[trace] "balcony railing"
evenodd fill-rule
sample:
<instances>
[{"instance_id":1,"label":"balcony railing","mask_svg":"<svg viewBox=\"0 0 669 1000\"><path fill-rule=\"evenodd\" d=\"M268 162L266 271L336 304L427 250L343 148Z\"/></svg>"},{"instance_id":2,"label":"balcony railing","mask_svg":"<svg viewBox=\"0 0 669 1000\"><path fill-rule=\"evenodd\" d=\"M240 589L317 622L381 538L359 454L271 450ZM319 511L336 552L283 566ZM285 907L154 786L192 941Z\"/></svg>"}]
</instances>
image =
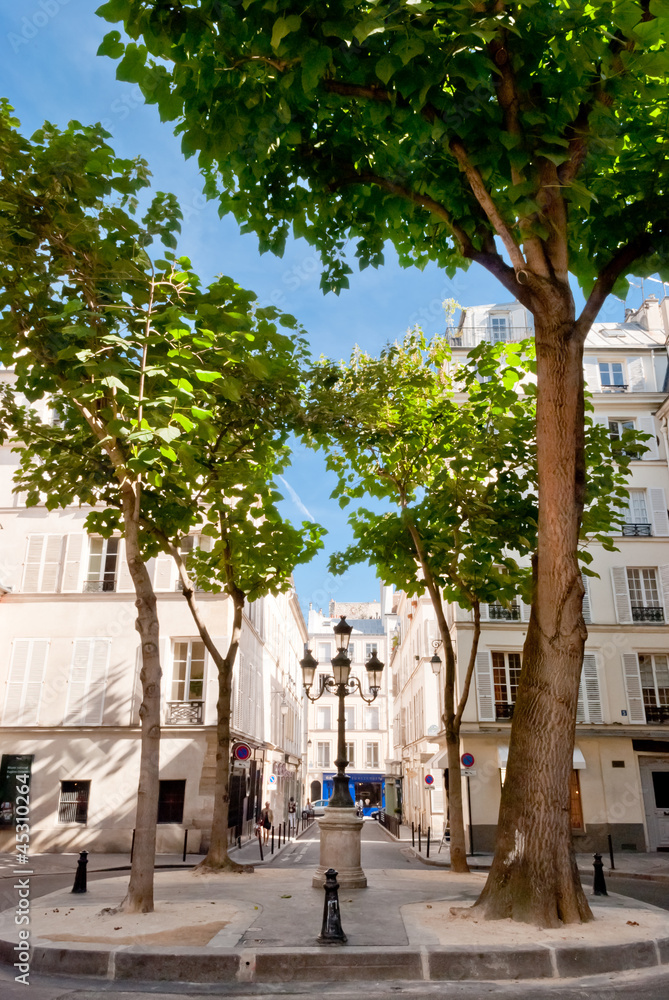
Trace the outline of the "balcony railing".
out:
<instances>
[{"instance_id":1,"label":"balcony railing","mask_svg":"<svg viewBox=\"0 0 669 1000\"><path fill-rule=\"evenodd\" d=\"M83 585L83 592L90 593L115 592L116 586L116 580L86 580Z\"/></svg>"},{"instance_id":2,"label":"balcony railing","mask_svg":"<svg viewBox=\"0 0 669 1000\"><path fill-rule=\"evenodd\" d=\"M669 705L667 706L645 706L646 719L647 723L654 724L669 724Z\"/></svg>"},{"instance_id":3,"label":"balcony railing","mask_svg":"<svg viewBox=\"0 0 669 1000\"><path fill-rule=\"evenodd\" d=\"M602 384L600 386L601 391L605 393L618 393L627 392L629 389L629 384L612 384L608 385Z\"/></svg>"},{"instance_id":4,"label":"balcony railing","mask_svg":"<svg viewBox=\"0 0 669 1000\"><path fill-rule=\"evenodd\" d=\"M514 703L499 702L495 702L495 712L497 720L512 719L514 710Z\"/></svg>"},{"instance_id":5,"label":"balcony railing","mask_svg":"<svg viewBox=\"0 0 669 1000\"><path fill-rule=\"evenodd\" d=\"M175 701L167 702L167 711L166 724L180 724L189 725L202 724L203 720L203 711L204 701Z\"/></svg>"},{"instance_id":6,"label":"balcony railing","mask_svg":"<svg viewBox=\"0 0 669 1000\"><path fill-rule=\"evenodd\" d=\"M626 537L633 536L648 537L652 535L652 526L648 523L627 523L622 525L622 534Z\"/></svg>"},{"instance_id":7,"label":"balcony railing","mask_svg":"<svg viewBox=\"0 0 669 1000\"><path fill-rule=\"evenodd\" d=\"M520 609L517 605L513 604L508 608L499 604L488 604L488 612L490 620L520 620Z\"/></svg>"},{"instance_id":8,"label":"balcony railing","mask_svg":"<svg viewBox=\"0 0 669 1000\"><path fill-rule=\"evenodd\" d=\"M459 330L448 330L446 334L447 342L453 347L472 348L483 342L515 342L534 337L534 331L527 327L508 327L500 337L500 331L494 331L488 326L470 327Z\"/></svg>"},{"instance_id":9,"label":"balcony railing","mask_svg":"<svg viewBox=\"0 0 669 1000\"><path fill-rule=\"evenodd\" d=\"M664 612L663 608L656 606L638 606L632 605L632 619L636 622L664 622Z\"/></svg>"}]
</instances>

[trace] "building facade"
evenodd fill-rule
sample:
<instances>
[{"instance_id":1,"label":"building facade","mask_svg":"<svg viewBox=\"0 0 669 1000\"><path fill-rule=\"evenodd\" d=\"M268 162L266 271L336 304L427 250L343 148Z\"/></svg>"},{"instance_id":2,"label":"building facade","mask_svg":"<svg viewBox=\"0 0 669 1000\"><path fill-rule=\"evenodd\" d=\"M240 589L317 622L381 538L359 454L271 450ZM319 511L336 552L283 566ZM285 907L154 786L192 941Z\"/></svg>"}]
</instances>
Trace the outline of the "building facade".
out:
<instances>
[{"instance_id":1,"label":"building facade","mask_svg":"<svg viewBox=\"0 0 669 1000\"><path fill-rule=\"evenodd\" d=\"M668 301L648 297L637 312L628 311L624 323L595 323L586 341L584 369L595 407L594 419L607 427L611 436L618 439L627 426L649 433L648 452L632 459L626 522L614 541L618 551L610 552L595 543L590 546L596 578L585 578L584 616L588 630L580 692L571 791L571 815L577 850L603 849L610 833L616 850L652 851L669 850L669 519L666 500L669 495L667 373ZM493 847L502 784L505 776L509 737L529 610L519 599L510 606L484 605L474 681L462 724L462 751L473 755L473 766L463 769L462 780L470 847L487 851ZM397 698L394 711L394 757L402 760L405 820L444 822L437 795L425 791L425 776L444 789L445 743L442 724L428 711L421 715L413 704L435 705L434 677L426 666L437 627L428 601L410 602L403 595L399 603L398 639L391 664ZM464 309L458 329L448 331L456 362L479 341L519 340L532 335L532 316L518 303ZM459 686L471 649L473 626L470 614L451 605L447 616L457 655Z\"/></svg>"},{"instance_id":2,"label":"building facade","mask_svg":"<svg viewBox=\"0 0 669 1000\"><path fill-rule=\"evenodd\" d=\"M31 848L35 851L129 851L133 834L140 751L139 707L141 702L139 639L135 626L134 594L121 538L105 539L85 532L86 508L27 508L11 488L17 459L6 446L0 454L0 850L11 850L14 835L16 774L31 770ZM251 748L246 760L234 760L230 786L230 840L249 831L262 802L270 800L277 822L286 817L288 797L298 798L302 782L302 700L299 662L308 632L294 591L254 602L245 609L241 642L233 680L233 737ZM161 636L162 689L158 852L180 850L187 830L189 851L206 851L210 832L215 778L217 673L194 626L171 559L160 555L149 567L158 600ZM231 601L223 595L197 594L206 625L219 649L226 651L232 620ZM193 534L181 542L184 553L199 541Z\"/></svg>"},{"instance_id":3,"label":"building facade","mask_svg":"<svg viewBox=\"0 0 669 1000\"><path fill-rule=\"evenodd\" d=\"M386 769L389 756L389 695L387 641L387 616L380 613L390 602L389 588L384 588L383 602L357 603L352 609L348 603L330 602L329 616L310 608L308 620L309 646L319 663L312 695L320 689L321 680L332 673L330 663L337 649L333 627L350 609L362 617L346 618L352 628L348 654L352 662L351 676L359 679L366 698L370 695L364 664L374 652L386 666L382 675L382 687L373 704L367 705L358 692L347 697L345 703L349 788L356 802L362 799L367 816L375 808L384 806L386 801ZM333 779L336 772L338 699L327 691L315 704L305 699L305 711L307 718L307 780L305 794L312 802L332 797Z\"/></svg>"}]
</instances>

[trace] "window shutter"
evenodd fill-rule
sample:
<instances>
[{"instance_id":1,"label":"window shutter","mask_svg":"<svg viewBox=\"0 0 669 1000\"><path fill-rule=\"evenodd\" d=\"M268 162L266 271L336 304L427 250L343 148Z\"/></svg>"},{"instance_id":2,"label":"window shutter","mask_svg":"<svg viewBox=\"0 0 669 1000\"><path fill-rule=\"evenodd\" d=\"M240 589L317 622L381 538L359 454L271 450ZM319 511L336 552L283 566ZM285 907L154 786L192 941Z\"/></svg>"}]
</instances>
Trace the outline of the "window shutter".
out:
<instances>
[{"instance_id":1,"label":"window shutter","mask_svg":"<svg viewBox=\"0 0 669 1000\"><path fill-rule=\"evenodd\" d=\"M161 552L155 560L153 586L156 591L172 590L173 562L172 558L168 553Z\"/></svg>"},{"instance_id":2,"label":"window shutter","mask_svg":"<svg viewBox=\"0 0 669 1000\"><path fill-rule=\"evenodd\" d=\"M664 619L665 623L669 621L669 564L666 564L659 567L659 571L661 590L664 601Z\"/></svg>"},{"instance_id":3,"label":"window shutter","mask_svg":"<svg viewBox=\"0 0 669 1000\"><path fill-rule=\"evenodd\" d=\"M82 725L85 714L86 699L88 683L88 670L92 640L86 639L78 639L74 641L72 659L68 684L68 694L64 725Z\"/></svg>"},{"instance_id":4,"label":"window shutter","mask_svg":"<svg viewBox=\"0 0 669 1000\"><path fill-rule=\"evenodd\" d=\"M41 579L39 588L40 592L49 593L56 593L58 586L60 571L63 536L50 534L45 537L45 543Z\"/></svg>"},{"instance_id":5,"label":"window shutter","mask_svg":"<svg viewBox=\"0 0 669 1000\"><path fill-rule=\"evenodd\" d=\"M200 535L198 539L198 544L201 549L205 552L211 552L214 544L214 540L211 536L207 535Z\"/></svg>"},{"instance_id":6,"label":"window shutter","mask_svg":"<svg viewBox=\"0 0 669 1000\"><path fill-rule=\"evenodd\" d=\"M86 703L85 717L83 721L85 725L101 725L102 721L106 689L107 674L111 645L111 640L103 638L93 639L89 670L89 679Z\"/></svg>"},{"instance_id":7,"label":"window shutter","mask_svg":"<svg viewBox=\"0 0 669 1000\"><path fill-rule=\"evenodd\" d=\"M622 657L630 723L642 723L646 722L637 653L623 653Z\"/></svg>"},{"instance_id":8,"label":"window shutter","mask_svg":"<svg viewBox=\"0 0 669 1000\"><path fill-rule=\"evenodd\" d=\"M584 622L587 624L591 623L592 619L591 614L590 593L589 588L589 578L582 574L582 578L584 589L584 594L583 598L582 611Z\"/></svg>"},{"instance_id":9,"label":"window shutter","mask_svg":"<svg viewBox=\"0 0 669 1000\"><path fill-rule=\"evenodd\" d=\"M488 651L479 651L476 655L476 684L479 721L495 721L495 712L493 692L493 682L491 658Z\"/></svg>"},{"instance_id":10,"label":"window shutter","mask_svg":"<svg viewBox=\"0 0 669 1000\"><path fill-rule=\"evenodd\" d=\"M576 724L584 723L586 720L584 705L584 685L583 678L582 676L579 685L577 707Z\"/></svg>"},{"instance_id":11,"label":"window shutter","mask_svg":"<svg viewBox=\"0 0 669 1000\"><path fill-rule=\"evenodd\" d=\"M641 357L631 357L627 359L628 386L630 391L645 391L646 386L645 379L643 361Z\"/></svg>"},{"instance_id":12,"label":"window shutter","mask_svg":"<svg viewBox=\"0 0 669 1000\"><path fill-rule=\"evenodd\" d=\"M631 623L632 619L631 606L627 576L625 567L612 567L611 570L616 614L618 623Z\"/></svg>"},{"instance_id":13,"label":"window shutter","mask_svg":"<svg viewBox=\"0 0 669 1000\"><path fill-rule=\"evenodd\" d=\"M43 550L46 536L42 534L31 534L28 538L22 586L22 592L27 593L35 593L39 592L40 575Z\"/></svg>"},{"instance_id":14,"label":"window shutter","mask_svg":"<svg viewBox=\"0 0 669 1000\"><path fill-rule=\"evenodd\" d=\"M659 457L657 442L655 422L653 416L639 417L637 421L638 430L644 433L652 435L650 439L643 442L644 446L648 449L642 456L643 460L657 460Z\"/></svg>"},{"instance_id":15,"label":"window shutter","mask_svg":"<svg viewBox=\"0 0 669 1000\"><path fill-rule=\"evenodd\" d=\"M596 357L585 356L583 366L584 376L588 389L592 392L598 392L600 389L600 383L598 363Z\"/></svg>"},{"instance_id":16,"label":"window shutter","mask_svg":"<svg viewBox=\"0 0 669 1000\"><path fill-rule=\"evenodd\" d=\"M603 722L602 708L598 676L596 656L593 654L585 653L583 659L581 687L585 690L585 699L587 706L587 716L590 723L598 724Z\"/></svg>"},{"instance_id":17,"label":"window shutter","mask_svg":"<svg viewBox=\"0 0 669 1000\"><path fill-rule=\"evenodd\" d=\"M519 601L521 617L521 621L525 622L529 622L530 618L531 610L531 605L527 604L519 598L518 601Z\"/></svg>"},{"instance_id":18,"label":"window shutter","mask_svg":"<svg viewBox=\"0 0 669 1000\"><path fill-rule=\"evenodd\" d=\"M81 569L84 535L80 533L76 534L68 534L66 540L65 561L62 584L61 588L62 592L79 592L81 589Z\"/></svg>"},{"instance_id":19,"label":"window shutter","mask_svg":"<svg viewBox=\"0 0 669 1000\"><path fill-rule=\"evenodd\" d=\"M661 488L651 488L648 490L649 500L649 511L653 526L653 533L657 536L669 536L669 519L665 491Z\"/></svg>"},{"instance_id":20,"label":"window shutter","mask_svg":"<svg viewBox=\"0 0 669 1000\"><path fill-rule=\"evenodd\" d=\"M128 565L125 538L120 543L117 561L118 570L117 573L117 592L134 592L134 586Z\"/></svg>"},{"instance_id":21,"label":"window shutter","mask_svg":"<svg viewBox=\"0 0 669 1000\"><path fill-rule=\"evenodd\" d=\"M39 704L43 682L49 639L27 640L17 639L13 642L12 657L7 684L5 707L3 715L3 725L35 725L38 721Z\"/></svg>"},{"instance_id":22,"label":"window shutter","mask_svg":"<svg viewBox=\"0 0 669 1000\"><path fill-rule=\"evenodd\" d=\"M480 603L480 620L481 622L489 620L489 603ZM473 613L468 611L469 620L473 620Z\"/></svg>"}]
</instances>

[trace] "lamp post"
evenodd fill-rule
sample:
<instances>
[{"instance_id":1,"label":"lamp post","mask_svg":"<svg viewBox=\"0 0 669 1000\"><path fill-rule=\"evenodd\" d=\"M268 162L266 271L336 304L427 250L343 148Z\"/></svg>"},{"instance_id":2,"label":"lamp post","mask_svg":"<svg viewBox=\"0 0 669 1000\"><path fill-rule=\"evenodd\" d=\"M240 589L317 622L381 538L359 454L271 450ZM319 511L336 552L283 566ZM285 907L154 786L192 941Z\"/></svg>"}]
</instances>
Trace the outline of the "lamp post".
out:
<instances>
[{"instance_id":1,"label":"lamp post","mask_svg":"<svg viewBox=\"0 0 669 1000\"><path fill-rule=\"evenodd\" d=\"M318 691L315 695L311 694L318 662L308 649L300 663L302 670L304 687L307 698L315 704L326 692L338 697L338 733L336 765L337 772L333 780L333 795L325 811L326 817L320 822L321 832L321 864L314 879L314 884L322 884L325 871L331 867L338 871L340 884L347 887L364 886L366 881L359 864L362 821L355 814L355 804L350 794L346 772L347 764L345 729L345 698L358 692L366 704L371 704L378 696L384 664L379 660L375 650L365 665L371 697L365 697L359 678L350 677L351 662L347 652L352 628L346 621L345 616L340 616L340 621L333 629L338 646L337 653L331 661L332 674L323 678ZM350 843L349 856L342 861L342 854L347 855L347 849L329 855L328 844L330 840L329 833L337 830L340 845L348 839ZM345 835L346 831L356 835L357 844Z\"/></svg>"}]
</instances>

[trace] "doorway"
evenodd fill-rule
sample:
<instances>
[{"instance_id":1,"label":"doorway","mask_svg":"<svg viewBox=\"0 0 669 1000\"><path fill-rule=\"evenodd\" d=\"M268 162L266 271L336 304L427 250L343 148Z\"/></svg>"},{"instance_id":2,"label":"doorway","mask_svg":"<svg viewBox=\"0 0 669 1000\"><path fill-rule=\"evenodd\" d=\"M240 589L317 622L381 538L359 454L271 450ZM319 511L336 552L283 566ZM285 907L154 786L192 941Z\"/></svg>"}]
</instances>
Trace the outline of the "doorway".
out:
<instances>
[{"instance_id":1,"label":"doorway","mask_svg":"<svg viewBox=\"0 0 669 1000\"><path fill-rule=\"evenodd\" d=\"M669 852L669 757L648 758L643 757L639 760L645 812L647 823L649 841L648 846L649 851Z\"/></svg>"}]
</instances>

